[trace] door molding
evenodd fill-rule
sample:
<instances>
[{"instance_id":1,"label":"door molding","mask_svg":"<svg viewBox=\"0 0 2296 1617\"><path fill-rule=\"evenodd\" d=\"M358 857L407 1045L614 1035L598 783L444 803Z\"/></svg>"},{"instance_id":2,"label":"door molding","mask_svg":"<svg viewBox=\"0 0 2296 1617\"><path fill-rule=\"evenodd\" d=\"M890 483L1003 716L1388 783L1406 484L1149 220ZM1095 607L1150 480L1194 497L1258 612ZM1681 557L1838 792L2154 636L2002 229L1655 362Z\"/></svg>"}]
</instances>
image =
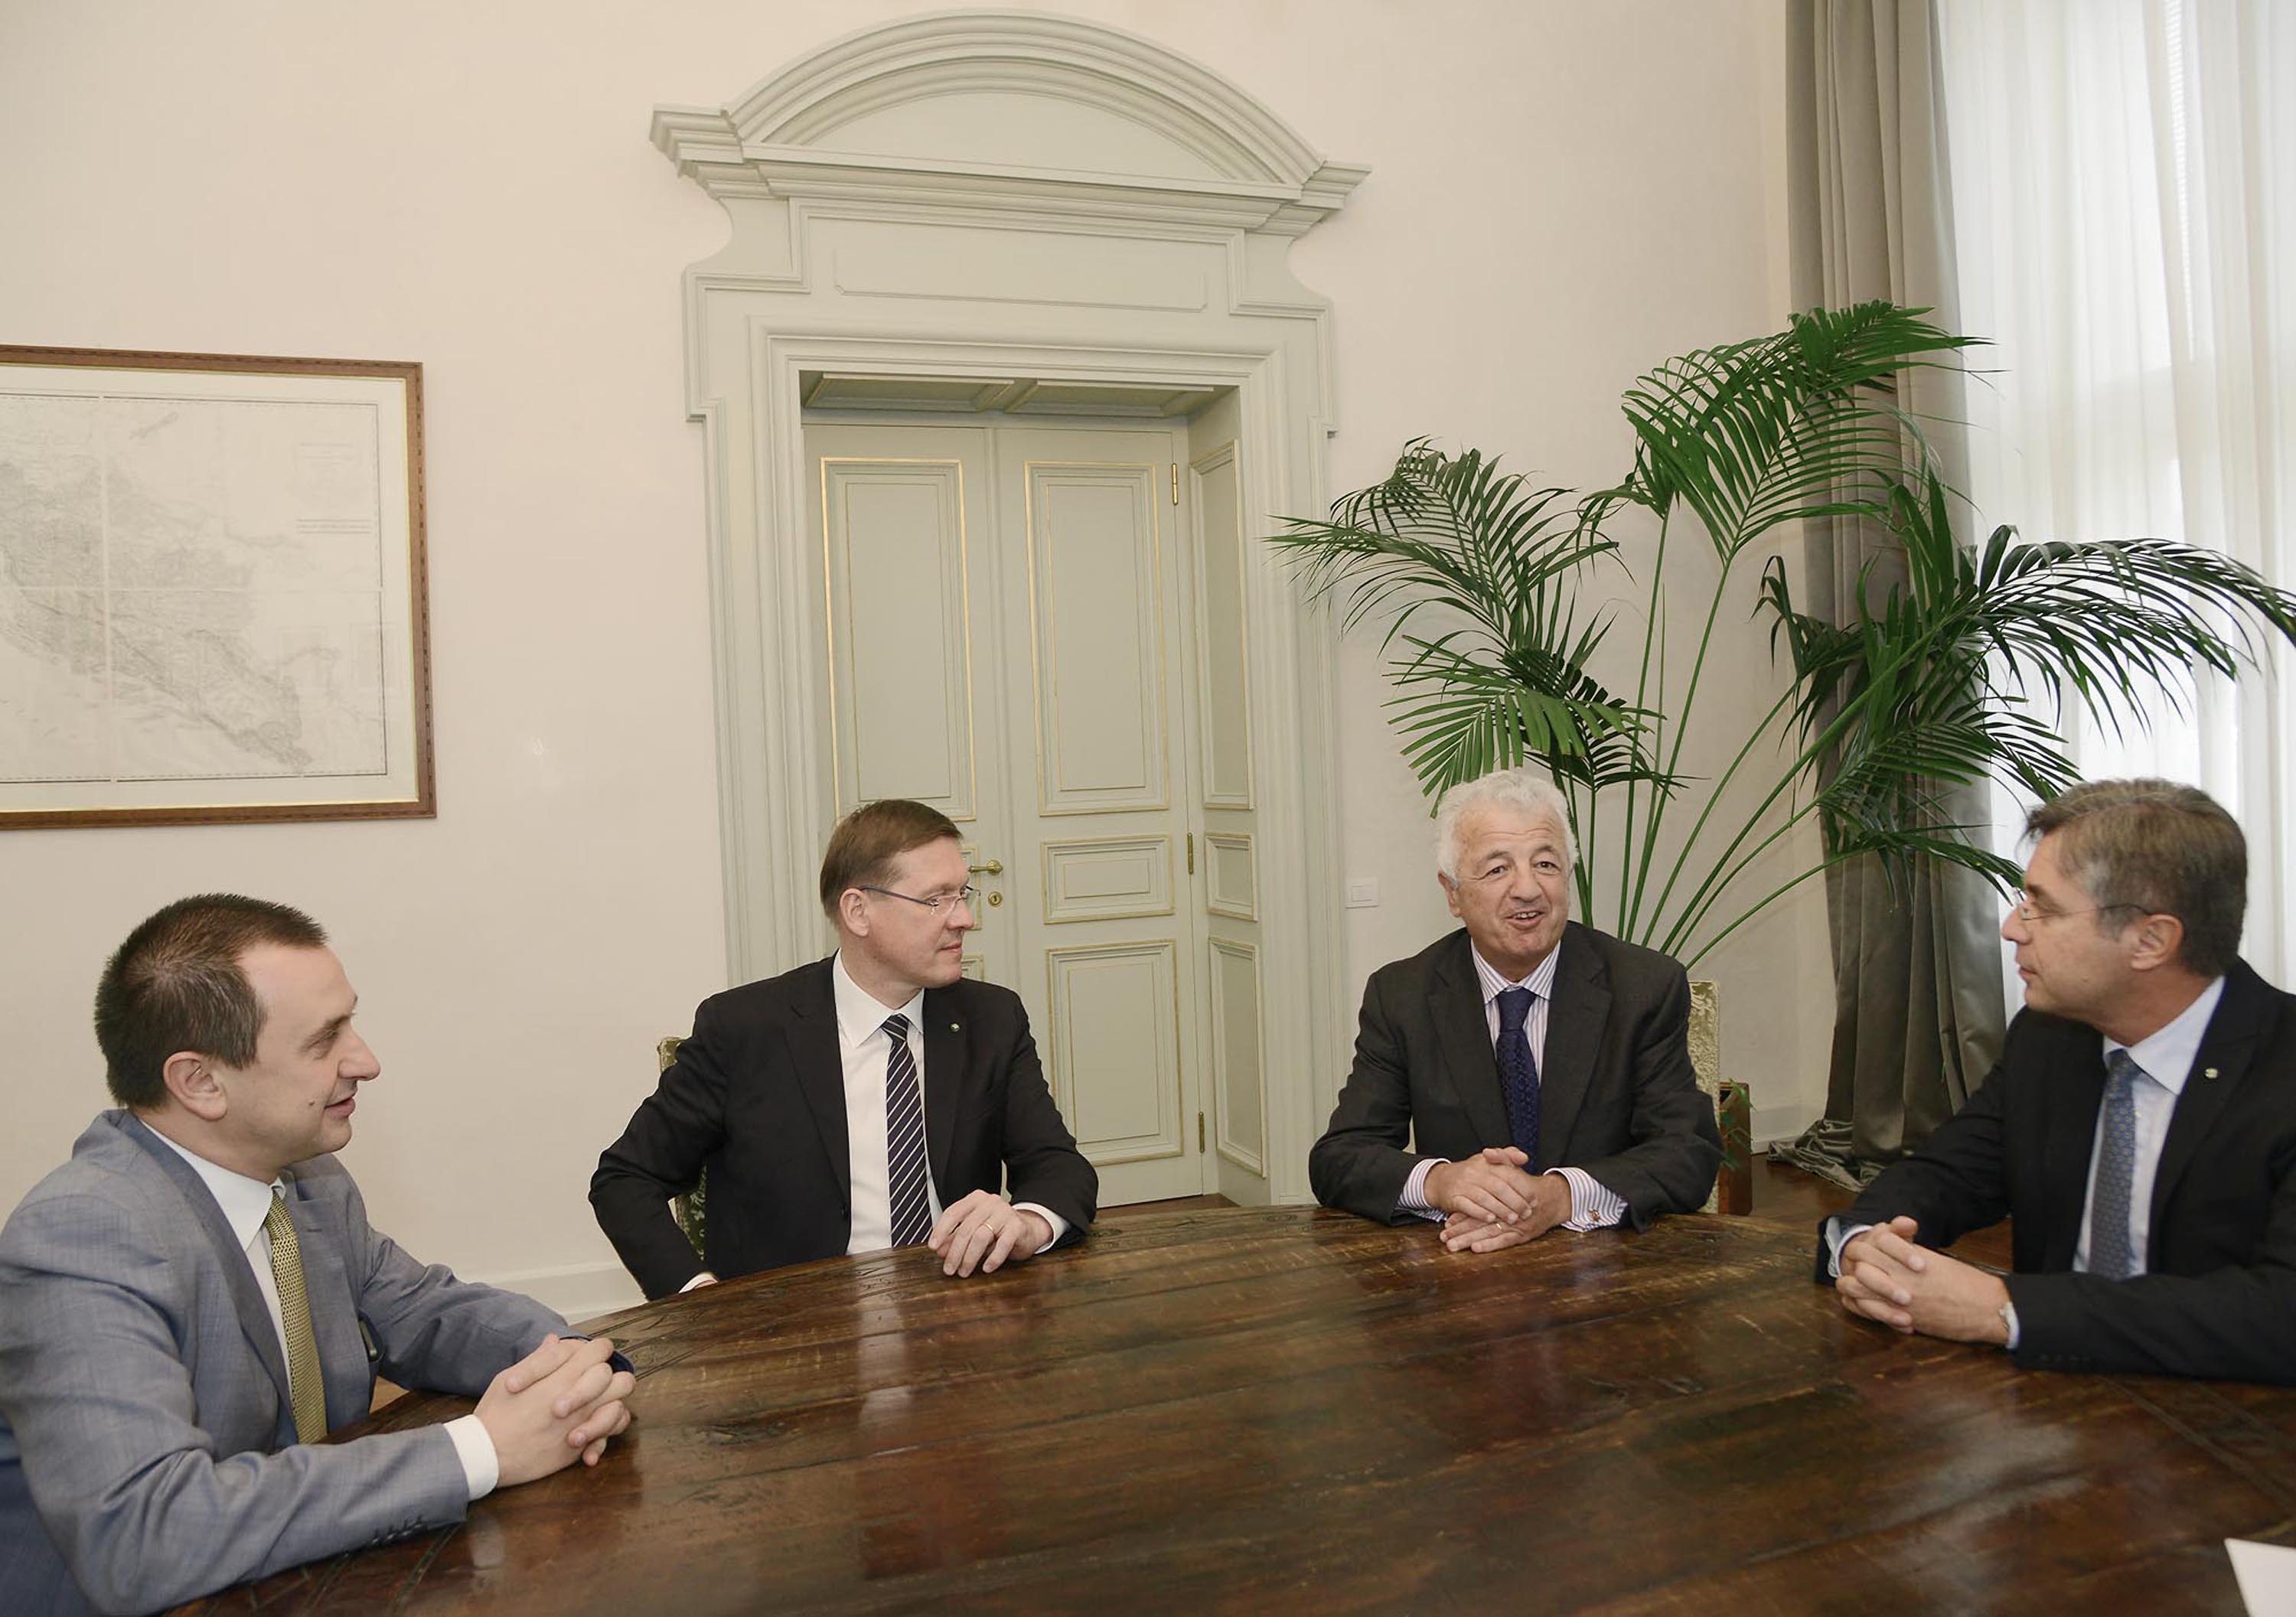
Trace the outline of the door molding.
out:
<instances>
[{"instance_id":1,"label":"door molding","mask_svg":"<svg viewBox=\"0 0 2296 1617\"><path fill-rule=\"evenodd\" d=\"M1251 532L1327 505L1326 444L1332 429L1329 303L1292 276L1289 242L1337 209L1366 170L1327 162L1239 87L1162 46L1111 28L1046 14L974 11L910 19L835 42L778 70L721 109L658 108L652 131L661 151L725 207L734 228L725 250L685 272L687 409L704 429L727 953L731 980L746 981L818 957L829 934L816 901L816 868L832 816L819 679L825 653L806 517L802 377L808 373L1235 390L1241 418L1242 498ZM1335 882L1340 858L1332 631L1270 557L1245 579L1270 1180L1278 1200L1308 1200L1305 1161L1345 1071L1347 1016Z\"/></svg>"}]
</instances>

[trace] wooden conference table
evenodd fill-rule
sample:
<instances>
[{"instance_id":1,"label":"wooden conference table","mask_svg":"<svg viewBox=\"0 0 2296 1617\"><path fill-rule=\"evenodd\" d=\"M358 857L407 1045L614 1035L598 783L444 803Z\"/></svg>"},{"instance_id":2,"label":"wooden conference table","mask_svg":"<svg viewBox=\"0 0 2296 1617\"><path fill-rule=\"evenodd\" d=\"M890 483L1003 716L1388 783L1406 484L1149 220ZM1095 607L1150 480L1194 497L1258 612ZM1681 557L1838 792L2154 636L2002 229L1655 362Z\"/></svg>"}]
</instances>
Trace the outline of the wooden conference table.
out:
<instances>
[{"instance_id":1,"label":"wooden conference table","mask_svg":"<svg viewBox=\"0 0 2296 1617\"><path fill-rule=\"evenodd\" d=\"M1894 1338L1847 1319L1809 1276L1809 1238L1741 1219L1677 1218L1640 1235L1551 1238L1481 1259L1443 1253L1431 1229L1390 1230L1343 1215L1288 1208L1112 1213L1081 1248L983 1279L948 1281L922 1248L788 1268L634 1309L603 1324L641 1370L637 1423L596 1470L576 1469L480 1501L463 1527L294 1571L188 1607L204 1613L743 1613L768 1611L1678 1611L2240 1610L2222 1538L2296 1541L2296 1390L2018 1372L1999 1351ZM424 1395L399 1399L369 1424L386 1430L445 1418L467 1404Z\"/></svg>"}]
</instances>

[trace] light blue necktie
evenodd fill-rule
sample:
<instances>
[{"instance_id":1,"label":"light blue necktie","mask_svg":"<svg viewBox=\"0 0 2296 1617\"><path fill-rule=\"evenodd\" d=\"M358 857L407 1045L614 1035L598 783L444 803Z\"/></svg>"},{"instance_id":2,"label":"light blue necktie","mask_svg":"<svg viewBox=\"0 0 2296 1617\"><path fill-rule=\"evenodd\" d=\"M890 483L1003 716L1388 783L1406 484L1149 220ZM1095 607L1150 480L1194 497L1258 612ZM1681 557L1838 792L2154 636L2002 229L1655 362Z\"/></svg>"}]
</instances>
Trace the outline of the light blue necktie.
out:
<instances>
[{"instance_id":1,"label":"light blue necktie","mask_svg":"<svg viewBox=\"0 0 2296 1617\"><path fill-rule=\"evenodd\" d=\"M2103 1121L2090 1206L2089 1274L2120 1279L2136 1272L2136 1257L2131 1245L2131 1210L2136 1151L2136 1084L2149 1078L2125 1049L2115 1049L2108 1058Z\"/></svg>"}]
</instances>

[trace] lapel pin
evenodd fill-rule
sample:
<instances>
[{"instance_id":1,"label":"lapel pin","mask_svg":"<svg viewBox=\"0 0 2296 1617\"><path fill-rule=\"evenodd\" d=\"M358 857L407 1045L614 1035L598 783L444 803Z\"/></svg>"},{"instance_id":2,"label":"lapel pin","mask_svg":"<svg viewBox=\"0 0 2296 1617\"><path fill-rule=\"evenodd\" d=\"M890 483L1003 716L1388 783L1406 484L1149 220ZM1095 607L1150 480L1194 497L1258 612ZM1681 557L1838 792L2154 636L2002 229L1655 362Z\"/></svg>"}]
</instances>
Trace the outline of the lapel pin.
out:
<instances>
[{"instance_id":1,"label":"lapel pin","mask_svg":"<svg viewBox=\"0 0 2296 1617\"><path fill-rule=\"evenodd\" d=\"M2218 1076L2218 1069L2215 1067L2210 1067L2203 1070L2202 1075L2205 1079L2216 1079Z\"/></svg>"},{"instance_id":2,"label":"lapel pin","mask_svg":"<svg viewBox=\"0 0 2296 1617\"><path fill-rule=\"evenodd\" d=\"M953 1032L957 1032L961 1030L959 1023L952 1022L949 1025L949 1030ZM2212 1077L2215 1075L2212 1069L2209 1075Z\"/></svg>"}]
</instances>

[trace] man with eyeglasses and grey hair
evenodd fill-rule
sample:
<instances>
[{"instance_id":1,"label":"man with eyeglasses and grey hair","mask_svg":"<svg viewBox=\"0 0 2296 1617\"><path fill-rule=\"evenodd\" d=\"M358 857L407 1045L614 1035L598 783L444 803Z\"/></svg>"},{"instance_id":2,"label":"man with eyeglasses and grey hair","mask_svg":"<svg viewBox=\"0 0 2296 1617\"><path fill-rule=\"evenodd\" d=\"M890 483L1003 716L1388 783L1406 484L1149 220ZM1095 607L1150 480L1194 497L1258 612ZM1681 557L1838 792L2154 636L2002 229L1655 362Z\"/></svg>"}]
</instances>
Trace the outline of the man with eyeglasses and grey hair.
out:
<instances>
[{"instance_id":1,"label":"man with eyeglasses and grey hair","mask_svg":"<svg viewBox=\"0 0 2296 1617\"><path fill-rule=\"evenodd\" d=\"M2030 814L2026 883L2000 930L2013 945L2027 1002L2008 1030L2000 1062L1960 1112L1822 1229L1816 1268L1851 1313L1905 1333L2005 1347L2023 1367L2181 1375L2281 1383L2296 1382L2296 998L2267 984L2237 954L2246 902L2246 850L2241 829L2218 804L2191 786L2144 779L2081 784ZM2014 1272L2004 1276L1939 1251L2006 1217L2012 1219Z\"/></svg>"},{"instance_id":2,"label":"man with eyeglasses and grey hair","mask_svg":"<svg viewBox=\"0 0 2296 1617\"><path fill-rule=\"evenodd\" d=\"M937 809L906 800L882 800L853 811L833 829L821 872L820 899L839 936L832 956L704 1000L673 1063L599 1163L589 1193L600 1225L650 1299L768 1268L835 1255L928 1244L952 1276L985 1273L1081 1239L1095 1213L1098 1183L1048 1092L1021 1000L1008 989L963 976L964 946L976 900L956 826ZM691 1193L707 1170L703 1252L697 1253L669 1210L669 1198Z\"/></svg>"},{"instance_id":3,"label":"man with eyeglasses and grey hair","mask_svg":"<svg viewBox=\"0 0 2296 1617\"><path fill-rule=\"evenodd\" d=\"M1504 769L1451 788L1437 810L1438 879L1461 928L1421 952L1374 972L1365 989L1353 1069L1308 1165L1319 1202L1395 1226L1436 1220L1447 1250L1485 1253L1532 1239L1557 1227L1587 1232L1698 1208L1710 1194L1722 1154L1712 1103L1698 1089L1685 1040L1690 997L1684 969L1670 958L1568 920L1573 845L1565 800L1551 781L1531 769Z\"/></svg>"}]
</instances>

